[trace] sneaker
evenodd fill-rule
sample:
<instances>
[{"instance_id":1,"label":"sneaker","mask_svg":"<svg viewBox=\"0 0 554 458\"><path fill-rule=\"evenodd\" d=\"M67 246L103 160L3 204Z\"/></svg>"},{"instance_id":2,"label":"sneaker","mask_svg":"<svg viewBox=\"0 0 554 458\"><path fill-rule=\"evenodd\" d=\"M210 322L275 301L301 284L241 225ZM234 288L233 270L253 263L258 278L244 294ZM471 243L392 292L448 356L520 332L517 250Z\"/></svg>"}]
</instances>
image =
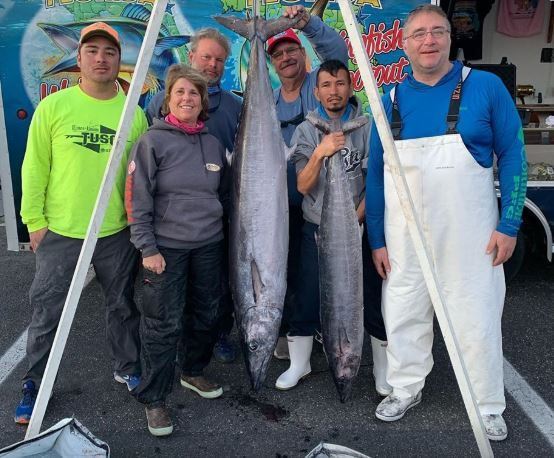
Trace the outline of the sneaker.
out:
<instances>
[{"instance_id":1,"label":"sneaker","mask_svg":"<svg viewBox=\"0 0 554 458\"><path fill-rule=\"evenodd\" d=\"M23 396L20 402L16 408L14 417L14 421L19 424L28 424L32 415L38 391L35 386L35 384L32 380L28 380L23 384L23 388L22 390Z\"/></svg>"},{"instance_id":2,"label":"sneaker","mask_svg":"<svg viewBox=\"0 0 554 458\"><path fill-rule=\"evenodd\" d=\"M113 375L115 381L122 384L126 384L129 392L133 390L139 385L140 381L140 375L121 375L116 372L115 371Z\"/></svg>"},{"instance_id":3,"label":"sneaker","mask_svg":"<svg viewBox=\"0 0 554 458\"><path fill-rule=\"evenodd\" d=\"M173 431L173 425L168 410L165 406L165 404L159 404L155 405L150 405L145 408L149 432L153 435L158 437L170 435Z\"/></svg>"},{"instance_id":4,"label":"sneaker","mask_svg":"<svg viewBox=\"0 0 554 458\"><path fill-rule=\"evenodd\" d=\"M290 358L288 346L288 342L286 336L284 337L279 337L275 348L273 354L276 359L283 360L290 360Z\"/></svg>"},{"instance_id":5,"label":"sneaker","mask_svg":"<svg viewBox=\"0 0 554 458\"><path fill-rule=\"evenodd\" d=\"M421 390L416 396L405 398L400 398L392 394L386 397L378 406L375 413L376 417L382 421L391 422L401 419L409 409L416 406L421 402L422 395Z\"/></svg>"},{"instance_id":6,"label":"sneaker","mask_svg":"<svg viewBox=\"0 0 554 458\"><path fill-rule=\"evenodd\" d=\"M501 441L506 439L508 433L507 426L501 414L488 414L486 415L482 415L482 418L485 428L488 439L492 441Z\"/></svg>"},{"instance_id":7,"label":"sneaker","mask_svg":"<svg viewBox=\"0 0 554 458\"><path fill-rule=\"evenodd\" d=\"M233 345L229 340L229 336L225 334L222 334L216 343L213 350L213 354L216 360L221 363L230 363L234 361L236 357L236 353L235 349Z\"/></svg>"},{"instance_id":8,"label":"sneaker","mask_svg":"<svg viewBox=\"0 0 554 458\"><path fill-rule=\"evenodd\" d=\"M186 388L190 389L198 394L203 398L212 399L220 397L223 393L222 387L215 383L209 381L203 376L189 376L181 375L180 380L181 385Z\"/></svg>"}]
</instances>

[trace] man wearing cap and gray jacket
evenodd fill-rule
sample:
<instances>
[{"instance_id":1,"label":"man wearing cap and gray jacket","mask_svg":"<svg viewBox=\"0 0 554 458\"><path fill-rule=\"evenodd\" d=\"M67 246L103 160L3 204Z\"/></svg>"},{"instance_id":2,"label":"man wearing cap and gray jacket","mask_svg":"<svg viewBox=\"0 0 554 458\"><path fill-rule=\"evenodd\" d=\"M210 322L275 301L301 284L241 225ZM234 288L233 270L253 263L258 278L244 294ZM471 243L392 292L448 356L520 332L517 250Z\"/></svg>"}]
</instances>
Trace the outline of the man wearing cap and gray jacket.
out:
<instances>
[{"instance_id":1,"label":"man wearing cap and gray jacket","mask_svg":"<svg viewBox=\"0 0 554 458\"><path fill-rule=\"evenodd\" d=\"M36 253L36 273L29 294L33 312L27 340L28 369L23 379L23 397L16 409L14 420L18 423L27 425L32 414L37 393L46 365L67 294L95 204L126 98L115 82L120 69L121 46L117 32L105 23L97 22L82 29L77 56L81 79L78 85L50 95L38 105L31 122L22 170L22 194L21 216L29 231L31 249ZM141 110L137 108L124 156L120 165L92 259L96 276L102 287L106 302L107 339L114 363L114 378L131 390L138 384L140 372L139 315L134 300L134 283L138 267L138 253L131 244L124 204L124 188L127 157L131 146L146 129L146 118Z\"/></svg>"}]
</instances>

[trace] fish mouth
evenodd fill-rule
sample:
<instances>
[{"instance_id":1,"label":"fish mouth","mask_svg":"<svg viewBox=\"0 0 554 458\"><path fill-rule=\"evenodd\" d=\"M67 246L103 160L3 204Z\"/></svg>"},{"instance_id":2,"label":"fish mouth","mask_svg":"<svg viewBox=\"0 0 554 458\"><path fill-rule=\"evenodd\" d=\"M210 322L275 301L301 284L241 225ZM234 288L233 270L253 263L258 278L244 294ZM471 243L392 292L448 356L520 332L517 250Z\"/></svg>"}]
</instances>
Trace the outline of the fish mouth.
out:
<instances>
[{"instance_id":1,"label":"fish mouth","mask_svg":"<svg viewBox=\"0 0 554 458\"><path fill-rule=\"evenodd\" d=\"M247 370L250 380L252 389L257 393L264 384L272 352L268 349L258 350L252 359L252 352L249 350L247 345L243 345L243 352L245 355L245 361Z\"/></svg>"},{"instance_id":2,"label":"fish mouth","mask_svg":"<svg viewBox=\"0 0 554 458\"><path fill-rule=\"evenodd\" d=\"M335 380L335 384L339 395L340 403L344 403L350 400L352 392L352 387L353 379L346 379L342 378Z\"/></svg>"}]
</instances>

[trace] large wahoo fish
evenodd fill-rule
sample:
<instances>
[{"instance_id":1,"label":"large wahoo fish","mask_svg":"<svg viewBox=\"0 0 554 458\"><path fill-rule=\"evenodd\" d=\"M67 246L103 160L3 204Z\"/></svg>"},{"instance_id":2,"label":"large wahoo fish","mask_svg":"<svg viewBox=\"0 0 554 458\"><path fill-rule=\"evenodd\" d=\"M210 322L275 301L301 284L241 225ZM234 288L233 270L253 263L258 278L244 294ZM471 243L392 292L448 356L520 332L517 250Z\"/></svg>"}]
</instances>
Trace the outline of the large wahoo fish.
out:
<instances>
[{"instance_id":1,"label":"large wahoo fish","mask_svg":"<svg viewBox=\"0 0 554 458\"><path fill-rule=\"evenodd\" d=\"M343 164L341 153L339 151L328 159L326 179L318 238L319 276L320 280L320 314L323 343L328 362L341 402L345 402L350 398L352 383L358 372L361 361L364 331L363 324L363 278L362 245L358 220L349 183ZM310 114L306 118L326 134L340 130L347 134L368 123L368 119L363 116L347 122L341 128L339 120L332 120L330 124Z\"/></svg>"},{"instance_id":2,"label":"large wahoo fish","mask_svg":"<svg viewBox=\"0 0 554 458\"><path fill-rule=\"evenodd\" d=\"M272 93L264 48L266 39L295 25L300 17L292 19L284 18L266 21L258 17L246 20L234 17L219 16L215 18L218 22L248 39L251 46L246 88L233 156L232 205L230 219L230 278L237 322L247 369L253 389L258 390L264 382L269 362L277 340L286 288L286 273L288 242L288 210L286 172L286 148L282 136Z\"/></svg>"}]
</instances>

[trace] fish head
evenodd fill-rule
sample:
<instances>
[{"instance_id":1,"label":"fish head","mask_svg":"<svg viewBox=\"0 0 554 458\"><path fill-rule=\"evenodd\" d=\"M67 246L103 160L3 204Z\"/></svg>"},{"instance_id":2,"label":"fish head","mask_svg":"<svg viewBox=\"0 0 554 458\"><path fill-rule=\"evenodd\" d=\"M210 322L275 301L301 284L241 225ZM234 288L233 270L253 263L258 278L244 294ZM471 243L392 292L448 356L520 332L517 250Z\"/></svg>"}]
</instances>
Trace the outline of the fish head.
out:
<instances>
[{"instance_id":1,"label":"fish head","mask_svg":"<svg viewBox=\"0 0 554 458\"><path fill-rule=\"evenodd\" d=\"M363 341L363 329L361 333L355 330L349 333L342 327L338 327L338 339L324 340L324 348L335 385L337 389L341 402L345 402L350 398L352 389L352 384L357 375L360 366Z\"/></svg>"},{"instance_id":2,"label":"fish head","mask_svg":"<svg viewBox=\"0 0 554 458\"><path fill-rule=\"evenodd\" d=\"M259 390L265 380L267 370L278 336L278 332L282 314L282 309L275 306L252 306L247 311L244 317L242 326L243 332L242 347L245 358L246 366L251 381L252 387L255 391Z\"/></svg>"}]
</instances>

